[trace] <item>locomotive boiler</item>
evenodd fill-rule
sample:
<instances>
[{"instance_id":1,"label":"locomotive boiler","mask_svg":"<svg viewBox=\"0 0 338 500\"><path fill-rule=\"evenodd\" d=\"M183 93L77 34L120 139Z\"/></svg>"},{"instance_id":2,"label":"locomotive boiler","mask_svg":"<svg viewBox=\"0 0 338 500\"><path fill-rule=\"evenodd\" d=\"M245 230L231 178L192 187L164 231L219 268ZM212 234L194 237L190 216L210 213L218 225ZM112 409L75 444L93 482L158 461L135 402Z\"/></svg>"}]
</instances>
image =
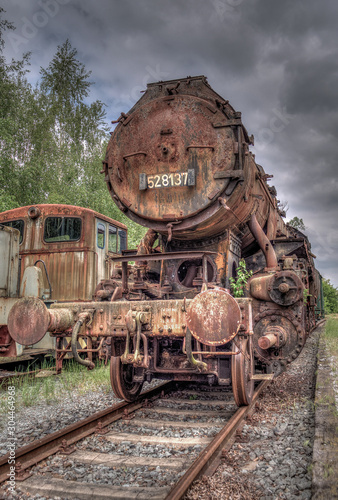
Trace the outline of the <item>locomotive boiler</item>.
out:
<instances>
[{"instance_id":1,"label":"locomotive boiler","mask_svg":"<svg viewBox=\"0 0 338 500\"><path fill-rule=\"evenodd\" d=\"M269 178L248 148L254 141L242 124L241 114L211 88L204 76L149 84L145 93L127 114L122 113L108 145L102 171L112 198L122 212L132 220L148 228L136 251L127 250L113 260L116 264L113 275L98 284L93 301L56 304L42 314L45 328L59 339L72 335L72 351L77 360L92 369L92 361L80 359L76 351L76 341L82 337L91 339L90 345L103 345L111 354L111 383L116 396L131 401L137 397L144 381L156 378L232 386L236 403L243 406L250 403L255 382L268 373L279 374L298 356L315 321L315 309L319 288L310 245L305 235L284 223L274 187L267 184ZM34 327L41 318L41 307L35 315L32 303L21 301L11 313L10 327L15 331L24 321ZM234 297L230 292L230 278L235 278L240 259L244 259L248 270L252 271L243 297Z\"/></svg>"}]
</instances>

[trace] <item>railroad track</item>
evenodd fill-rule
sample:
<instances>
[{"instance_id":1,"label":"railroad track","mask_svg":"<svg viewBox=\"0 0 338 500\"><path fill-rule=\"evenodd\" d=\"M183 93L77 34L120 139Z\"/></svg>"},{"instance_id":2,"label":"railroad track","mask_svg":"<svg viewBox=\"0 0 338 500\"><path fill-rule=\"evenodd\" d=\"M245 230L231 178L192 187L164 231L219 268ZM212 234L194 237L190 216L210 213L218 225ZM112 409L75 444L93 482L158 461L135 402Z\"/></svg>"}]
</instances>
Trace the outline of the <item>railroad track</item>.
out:
<instances>
[{"instance_id":1,"label":"railroad track","mask_svg":"<svg viewBox=\"0 0 338 500\"><path fill-rule=\"evenodd\" d=\"M175 382L168 382L144 393L133 403L123 402L64 428L28 445L16 450L16 474L17 488L26 493L51 497L91 499L165 499L170 500L182 498L192 482L205 474L212 473L218 465L223 449L227 447L246 416L251 412L259 395L272 378L268 376L257 388L250 406L238 408L234 404L232 393L213 389L197 390L178 390ZM0 459L0 483L6 482L9 473L8 454Z\"/></svg>"}]
</instances>

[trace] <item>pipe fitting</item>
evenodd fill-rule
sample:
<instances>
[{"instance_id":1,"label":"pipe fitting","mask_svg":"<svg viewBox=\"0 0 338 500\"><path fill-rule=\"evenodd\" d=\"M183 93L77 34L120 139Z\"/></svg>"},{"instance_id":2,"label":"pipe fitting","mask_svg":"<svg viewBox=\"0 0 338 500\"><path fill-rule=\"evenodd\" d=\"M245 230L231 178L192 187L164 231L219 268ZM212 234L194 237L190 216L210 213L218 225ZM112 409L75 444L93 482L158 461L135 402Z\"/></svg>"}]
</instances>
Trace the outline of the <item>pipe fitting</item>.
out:
<instances>
[{"instance_id":1,"label":"pipe fitting","mask_svg":"<svg viewBox=\"0 0 338 500\"><path fill-rule=\"evenodd\" d=\"M278 263L277 258L273 247L270 241L265 234L262 228L258 222L255 214L253 214L248 222L248 227L258 243L265 257L266 261L266 268L278 268Z\"/></svg>"},{"instance_id":2,"label":"pipe fitting","mask_svg":"<svg viewBox=\"0 0 338 500\"><path fill-rule=\"evenodd\" d=\"M86 320L91 318L92 314L90 311L85 311L80 313L77 321L73 328L71 340L71 347L74 358L78 363L83 365L90 369L94 369L95 365L92 361L88 359L84 360L79 356L77 349L77 340L79 332L82 326Z\"/></svg>"}]
</instances>

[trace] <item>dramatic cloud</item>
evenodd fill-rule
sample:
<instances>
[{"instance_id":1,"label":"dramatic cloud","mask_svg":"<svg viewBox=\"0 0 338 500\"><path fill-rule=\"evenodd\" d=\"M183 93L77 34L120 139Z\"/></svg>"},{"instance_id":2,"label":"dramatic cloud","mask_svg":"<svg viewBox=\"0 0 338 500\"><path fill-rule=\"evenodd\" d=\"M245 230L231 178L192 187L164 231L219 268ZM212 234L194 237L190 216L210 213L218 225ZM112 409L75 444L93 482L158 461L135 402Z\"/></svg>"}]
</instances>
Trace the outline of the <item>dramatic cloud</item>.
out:
<instances>
[{"instance_id":1,"label":"dramatic cloud","mask_svg":"<svg viewBox=\"0 0 338 500\"><path fill-rule=\"evenodd\" d=\"M254 134L256 159L274 179L279 199L289 202L288 217L299 216L305 221L319 270L338 287L338 231L337 227L338 189L337 170L338 102L338 55L337 32L338 2L334 0L285 0L281 2L266 0L104 0L95 3L90 0L4 0L6 18L15 24L17 31L6 36L6 57L20 57L23 52L32 51L30 82L38 81L40 66L46 67L58 47L67 37L77 49L80 58L92 72L92 81L96 82L91 97L100 99L107 104L109 119L116 119L122 111L127 111L138 99L148 82L192 75L205 74L213 88L242 113L243 121L249 132Z\"/></svg>"}]
</instances>

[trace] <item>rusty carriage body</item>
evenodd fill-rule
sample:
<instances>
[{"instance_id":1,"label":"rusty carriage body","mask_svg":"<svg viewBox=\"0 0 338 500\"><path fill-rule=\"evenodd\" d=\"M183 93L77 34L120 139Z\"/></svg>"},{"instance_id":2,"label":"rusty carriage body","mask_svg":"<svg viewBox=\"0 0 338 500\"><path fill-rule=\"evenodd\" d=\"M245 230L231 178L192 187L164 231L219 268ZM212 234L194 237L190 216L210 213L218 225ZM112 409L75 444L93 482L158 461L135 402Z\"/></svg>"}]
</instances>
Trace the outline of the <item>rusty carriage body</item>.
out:
<instances>
[{"instance_id":1,"label":"rusty carriage body","mask_svg":"<svg viewBox=\"0 0 338 500\"><path fill-rule=\"evenodd\" d=\"M310 244L303 234L285 224L277 203L275 187L267 185L268 176L248 149L253 140L242 124L241 115L209 86L204 76L150 84L141 98L127 114L122 113L108 145L102 171L113 199L122 212L132 220L149 229L135 252L128 251L114 260L120 262L111 277L98 285L94 301L67 304L57 303L43 313L45 326L59 338L72 334L73 353L78 338L104 339L111 350L111 382L116 395L127 400L136 399L145 380L151 381L152 377L232 386L237 405L247 405L252 398L254 381L269 373L279 374L300 353L309 332L315 325L315 307L319 292ZM235 277L240 260L244 258L248 270L253 271L243 297L235 298L229 291L231 278ZM27 311L24 304L13 315L13 328L17 328ZM90 360L78 360L92 368Z\"/></svg>"},{"instance_id":2,"label":"rusty carriage body","mask_svg":"<svg viewBox=\"0 0 338 500\"><path fill-rule=\"evenodd\" d=\"M9 332L7 322L10 310L20 297L36 297L42 300L48 309L54 302L85 301L92 300L98 282L110 277L115 267L110 257L115 257L127 248L127 230L126 226L90 209L67 205L53 204L42 204L9 210L0 214L0 224L2 228L2 236L8 235L11 231L15 234L13 243L6 241L3 248L7 255L9 249L14 249L11 261L12 267L5 266L15 283L15 291L8 287L0 299L1 324L0 335L0 363L6 364L10 361L29 360L47 353L54 353L56 348L57 360L64 355L64 346L57 342L38 326L34 331L26 331L24 327L13 336ZM86 342L81 342L81 348L87 348Z\"/></svg>"}]
</instances>

